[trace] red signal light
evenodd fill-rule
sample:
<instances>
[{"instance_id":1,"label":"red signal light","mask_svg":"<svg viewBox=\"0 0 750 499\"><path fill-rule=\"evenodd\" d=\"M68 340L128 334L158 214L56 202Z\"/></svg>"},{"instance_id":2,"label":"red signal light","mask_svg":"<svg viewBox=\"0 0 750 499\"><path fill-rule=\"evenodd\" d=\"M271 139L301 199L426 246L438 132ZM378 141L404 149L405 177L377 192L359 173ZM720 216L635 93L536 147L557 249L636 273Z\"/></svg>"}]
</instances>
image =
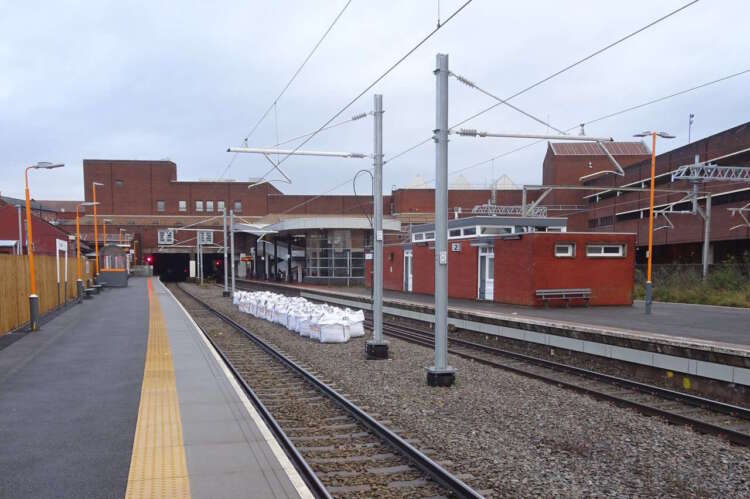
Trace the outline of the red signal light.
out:
<instances>
[{"instance_id":1,"label":"red signal light","mask_svg":"<svg viewBox=\"0 0 750 499\"><path fill-rule=\"evenodd\" d=\"M149 265L150 264L153 262L153 257L150 255L146 257L146 261Z\"/></svg>"}]
</instances>

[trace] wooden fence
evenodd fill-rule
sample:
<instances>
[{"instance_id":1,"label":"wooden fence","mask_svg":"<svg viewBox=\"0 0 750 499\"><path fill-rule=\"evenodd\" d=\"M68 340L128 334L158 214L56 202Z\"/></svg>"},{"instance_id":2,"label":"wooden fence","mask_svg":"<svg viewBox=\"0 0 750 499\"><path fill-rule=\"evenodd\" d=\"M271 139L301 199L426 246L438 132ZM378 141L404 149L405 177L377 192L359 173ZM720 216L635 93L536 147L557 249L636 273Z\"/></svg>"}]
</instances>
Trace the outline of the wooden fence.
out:
<instances>
[{"instance_id":1,"label":"wooden fence","mask_svg":"<svg viewBox=\"0 0 750 499\"><path fill-rule=\"evenodd\" d=\"M28 260L28 256L0 255L0 335L4 334L29 321L29 303L28 298L30 291ZM60 291L58 303L58 293L56 263L56 256L35 256L36 285L40 303L40 313L43 314L56 308L67 300L74 300L77 295L76 283L77 277L76 257L68 258L67 288L64 284L65 276L65 259L61 254L60 259ZM90 270L86 274L86 263L82 262L83 277L84 281L93 277L93 260L88 265Z\"/></svg>"}]
</instances>

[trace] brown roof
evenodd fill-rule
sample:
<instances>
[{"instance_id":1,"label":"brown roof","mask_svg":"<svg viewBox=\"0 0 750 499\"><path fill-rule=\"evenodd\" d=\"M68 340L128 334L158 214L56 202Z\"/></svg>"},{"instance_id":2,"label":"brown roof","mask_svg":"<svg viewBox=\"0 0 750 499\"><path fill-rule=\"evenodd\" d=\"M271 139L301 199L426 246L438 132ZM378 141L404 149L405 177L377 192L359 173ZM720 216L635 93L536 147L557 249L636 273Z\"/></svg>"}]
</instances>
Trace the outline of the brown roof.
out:
<instances>
[{"instance_id":1,"label":"brown roof","mask_svg":"<svg viewBox=\"0 0 750 499\"><path fill-rule=\"evenodd\" d=\"M62 212L75 212L76 206L84 201L56 200L38 200L38 202L43 208L51 211Z\"/></svg>"},{"instance_id":2,"label":"brown roof","mask_svg":"<svg viewBox=\"0 0 750 499\"><path fill-rule=\"evenodd\" d=\"M569 156L573 155L590 156L605 155L600 146L596 143L578 142L563 142L559 143L550 143L550 147L554 155L563 156ZM603 144L609 153L615 156L629 156L650 155L650 151L643 142L607 142Z\"/></svg>"}]
</instances>

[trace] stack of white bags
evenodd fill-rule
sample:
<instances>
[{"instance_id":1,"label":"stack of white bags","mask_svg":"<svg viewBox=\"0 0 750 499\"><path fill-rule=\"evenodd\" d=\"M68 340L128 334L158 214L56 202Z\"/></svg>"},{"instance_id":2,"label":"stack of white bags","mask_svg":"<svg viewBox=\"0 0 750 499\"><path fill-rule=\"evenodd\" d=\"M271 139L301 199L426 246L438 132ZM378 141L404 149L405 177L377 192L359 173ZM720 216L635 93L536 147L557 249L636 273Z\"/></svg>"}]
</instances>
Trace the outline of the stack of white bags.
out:
<instances>
[{"instance_id":1,"label":"stack of white bags","mask_svg":"<svg viewBox=\"0 0 750 499\"><path fill-rule=\"evenodd\" d=\"M259 318L280 324L302 336L325 343L346 343L350 338L364 336L364 312L360 310L342 309L325 304L316 304L300 297L290 297L266 291L258 292L236 291L233 297L233 303L238 306L239 310Z\"/></svg>"}]
</instances>

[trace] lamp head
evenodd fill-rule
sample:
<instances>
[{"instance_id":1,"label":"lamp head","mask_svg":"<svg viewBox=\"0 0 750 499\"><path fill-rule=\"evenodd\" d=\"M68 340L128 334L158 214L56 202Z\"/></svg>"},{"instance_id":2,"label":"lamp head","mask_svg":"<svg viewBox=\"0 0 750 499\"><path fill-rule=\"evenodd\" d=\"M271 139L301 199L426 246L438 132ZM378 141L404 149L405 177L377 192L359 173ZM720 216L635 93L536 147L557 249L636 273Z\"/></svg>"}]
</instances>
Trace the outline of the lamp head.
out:
<instances>
[{"instance_id":1,"label":"lamp head","mask_svg":"<svg viewBox=\"0 0 750 499\"><path fill-rule=\"evenodd\" d=\"M51 169L63 167L65 165L62 163L40 162L36 163L38 164L32 166L32 168L37 169Z\"/></svg>"},{"instance_id":2,"label":"lamp head","mask_svg":"<svg viewBox=\"0 0 750 499\"><path fill-rule=\"evenodd\" d=\"M632 135L635 137L644 137L649 136L653 133L650 131L646 131Z\"/></svg>"},{"instance_id":3,"label":"lamp head","mask_svg":"<svg viewBox=\"0 0 750 499\"><path fill-rule=\"evenodd\" d=\"M94 182L96 181L92 182L92 185L95 186L104 186L104 184L99 182Z\"/></svg>"},{"instance_id":4,"label":"lamp head","mask_svg":"<svg viewBox=\"0 0 750 499\"><path fill-rule=\"evenodd\" d=\"M84 202L82 203L81 203L77 206L89 206L98 205L101 203L99 202Z\"/></svg>"},{"instance_id":5,"label":"lamp head","mask_svg":"<svg viewBox=\"0 0 750 499\"><path fill-rule=\"evenodd\" d=\"M662 138L668 139L672 139L676 137L666 132L657 132L656 135Z\"/></svg>"}]
</instances>

